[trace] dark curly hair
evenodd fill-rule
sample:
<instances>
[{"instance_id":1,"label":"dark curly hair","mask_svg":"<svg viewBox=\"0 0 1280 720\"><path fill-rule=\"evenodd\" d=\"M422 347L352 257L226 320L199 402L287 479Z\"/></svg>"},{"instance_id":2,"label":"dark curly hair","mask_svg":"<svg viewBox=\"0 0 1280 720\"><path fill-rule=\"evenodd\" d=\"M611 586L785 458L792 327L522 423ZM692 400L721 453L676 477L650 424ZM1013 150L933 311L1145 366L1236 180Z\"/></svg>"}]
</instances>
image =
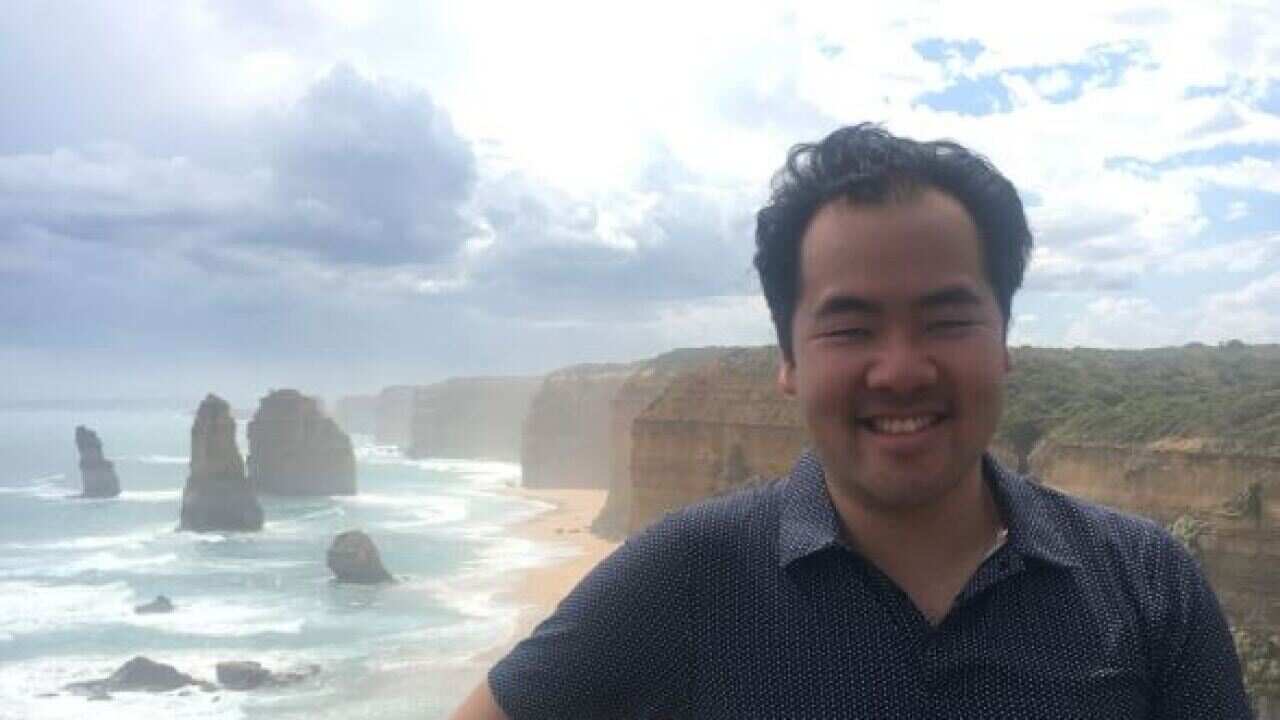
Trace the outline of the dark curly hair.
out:
<instances>
[{"instance_id":1,"label":"dark curly hair","mask_svg":"<svg viewBox=\"0 0 1280 720\"><path fill-rule=\"evenodd\" d=\"M818 143L802 143L791 148L785 166L774 175L770 202L757 213L755 263L785 359L793 361L792 322L800 285L799 264L801 239L816 212L832 199L843 198L856 203L879 204L908 198L923 189L932 188L946 193L960 202L972 218L983 244L984 268L999 305L1007 335L1013 295L1021 285L1033 242L1021 201L1014 186L983 157L949 141L920 142L896 136L873 124L866 123L837 129Z\"/></svg>"}]
</instances>

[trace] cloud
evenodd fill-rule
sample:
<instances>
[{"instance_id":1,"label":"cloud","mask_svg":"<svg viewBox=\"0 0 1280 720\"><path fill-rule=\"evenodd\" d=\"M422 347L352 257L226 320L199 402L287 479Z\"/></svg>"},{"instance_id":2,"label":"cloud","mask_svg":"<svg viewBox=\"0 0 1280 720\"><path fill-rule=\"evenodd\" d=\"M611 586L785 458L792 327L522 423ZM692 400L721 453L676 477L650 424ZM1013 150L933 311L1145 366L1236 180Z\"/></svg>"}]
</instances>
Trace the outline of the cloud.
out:
<instances>
[{"instance_id":1,"label":"cloud","mask_svg":"<svg viewBox=\"0 0 1280 720\"><path fill-rule=\"evenodd\" d=\"M275 198L272 206L281 210L267 228L252 228L251 242L282 243L340 261L379 264L409 261L436 261L451 255L476 230L463 213L476 180L475 159L468 143L457 134L447 113L421 91L398 93L360 75L352 67L340 64L314 86L289 115L280 133L273 160Z\"/></svg>"},{"instance_id":2,"label":"cloud","mask_svg":"<svg viewBox=\"0 0 1280 720\"><path fill-rule=\"evenodd\" d=\"M1248 238L1184 250L1163 263L1161 269L1171 274L1202 272L1212 269L1218 272L1243 273L1262 270L1280 263L1280 234Z\"/></svg>"},{"instance_id":3,"label":"cloud","mask_svg":"<svg viewBox=\"0 0 1280 720\"><path fill-rule=\"evenodd\" d=\"M484 184L478 192L492 239L468 258L466 263L477 301L500 312L542 315L562 313L590 317L627 317L643 321L663 303L744 293L755 289L751 264L754 204L744 188L721 186L694 174L668 151L658 147L630 191L576 198L513 173Z\"/></svg>"},{"instance_id":4,"label":"cloud","mask_svg":"<svg viewBox=\"0 0 1280 720\"><path fill-rule=\"evenodd\" d=\"M1105 296L1090 302L1083 313L1076 315L1069 324L1064 335L1064 344L1068 346L1095 347L1116 347L1139 348L1165 346L1180 343L1182 336L1175 323L1171 323L1165 314L1147 298L1135 296Z\"/></svg>"},{"instance_id":5,"label":"cloud","mask_svg":"<svg viewBox=\"0 0 1280 720\"><path fill-rule=\"evenodd\" d=\"M1215 341L1234 339L1244 339L1248 342L1280 342L1280 316L1274 309L1280 306L1280 272L1273 272L1237 290L1213 294L1204 301L1197 325L1197 333L1206 340Z\"/></svg>"},{"instance_id":6,"label":"cloud","mask_svg":"<svg viewBox=\"0 0 1280 720\"><path fill-rule=\"evenodd\" d=\"M688 3L573 9L576 32L564 25L561 5L515 7L480 1L448 8L386 0L353 5L233 1L209 5L169 4L144 11L122 5L58 6L0 17L0 105L22 109L0 116L0 349L24 363L0 394L33 388L42 361L65 371L83 356L122 388L164 376L176 383L215 375L245 385L297 377L341 387L473 372L533 371L584 359L624 359L683 345L769 338L752 268L752 216L791 143L819 138L837 125L870 119L908 137L951 137L991 157L1027 198L1037 242L1025 298L1036 338L1098 344L1177 342L1229 331L1250 342L1273 336L1275 309L1266 281L1277 261L1280 57L1276 9L1266 4L1196 5L1172 13L1144 2L1092 3L1050 10L1035 4L1010 5L997 16L943 4L783 6Z\"/></svg>"}]
</instances>

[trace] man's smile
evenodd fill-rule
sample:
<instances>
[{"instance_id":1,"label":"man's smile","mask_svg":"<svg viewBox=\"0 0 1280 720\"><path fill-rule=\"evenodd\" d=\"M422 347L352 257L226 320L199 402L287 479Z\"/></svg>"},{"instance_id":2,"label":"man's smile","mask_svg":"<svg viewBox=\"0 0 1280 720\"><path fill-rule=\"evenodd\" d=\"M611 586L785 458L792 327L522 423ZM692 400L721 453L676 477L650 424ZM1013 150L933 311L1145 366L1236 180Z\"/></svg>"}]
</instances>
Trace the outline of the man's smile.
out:
<instances>
[{"instance_id":1,"label":"man's smile","mask_svg":"<svg viewBox=\"0 0 1280 720\"><path fill-rule=\"evenodd\" d=\"M872 416L859 421L862 426L878 434L893 435L904 435L918 433L933 427L945 419L945 415L935 413L906 416Z\"/></svg>"}]
</instances>

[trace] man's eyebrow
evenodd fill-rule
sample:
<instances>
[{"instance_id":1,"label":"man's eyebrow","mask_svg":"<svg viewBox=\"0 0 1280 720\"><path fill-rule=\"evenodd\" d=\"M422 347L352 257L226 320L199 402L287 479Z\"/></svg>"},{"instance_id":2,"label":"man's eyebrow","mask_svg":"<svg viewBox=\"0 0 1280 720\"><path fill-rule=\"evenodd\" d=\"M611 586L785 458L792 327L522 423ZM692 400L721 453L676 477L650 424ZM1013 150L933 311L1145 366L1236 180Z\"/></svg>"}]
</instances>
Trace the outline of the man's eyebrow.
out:
<instances>
[{"instance_id":1,"label":"man's eyebrow","mask_svg":"<svg viewBox=\"0 0 1280 720\"><path fill-rule=\"evenodd\" d=\"M927 309L952 306L976 306L981 305L982 301L978 294L971 289L962 285L958 285L931 292L918 300L917 305Z\"/></svg>"},{"instance_id":2,"label":"man's eyebrow","mask_svg":"<svg viewBox=\"0 0 1280 720\"><path fill-rule=\"evenodd\" d=\"M836 295L825 299L815 312L815 317L820 319L826 317L850 313L873 314L879 314L884 310L880 303L864 298L852 295Z\"/></svg>"}]
</instances>

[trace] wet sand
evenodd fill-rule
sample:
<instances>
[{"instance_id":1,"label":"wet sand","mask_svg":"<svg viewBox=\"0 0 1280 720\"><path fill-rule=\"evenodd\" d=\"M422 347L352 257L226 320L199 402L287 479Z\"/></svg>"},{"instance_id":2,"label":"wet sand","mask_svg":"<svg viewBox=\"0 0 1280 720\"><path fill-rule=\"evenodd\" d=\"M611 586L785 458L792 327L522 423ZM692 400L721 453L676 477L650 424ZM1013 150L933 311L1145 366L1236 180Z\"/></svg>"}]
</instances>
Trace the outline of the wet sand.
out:
<instances>
[{"instance_id":1,"label":"wet sand","mask_svg":"<svg viewBox=\"0 0 1280 720\"><path fill-rule=\"evenodd\" d=\"M521 610L516 630L508 642L482 655L478 661L487 667L505 655L515 643L527 636L539 622L550 614L559 602L578 582L583 576L618 546L619 542L603 539L591 533L590 525L605 503L607 490L585 489L521 489L510 490L514 494L554 505L554 509L541 514L527 522L513 527L513 532L526 539L542 544L554 546L568 557L557 558L543 566L523 571L512 590L502 596L500 600L519 606Z\"/></svg>"}]
</instances>

